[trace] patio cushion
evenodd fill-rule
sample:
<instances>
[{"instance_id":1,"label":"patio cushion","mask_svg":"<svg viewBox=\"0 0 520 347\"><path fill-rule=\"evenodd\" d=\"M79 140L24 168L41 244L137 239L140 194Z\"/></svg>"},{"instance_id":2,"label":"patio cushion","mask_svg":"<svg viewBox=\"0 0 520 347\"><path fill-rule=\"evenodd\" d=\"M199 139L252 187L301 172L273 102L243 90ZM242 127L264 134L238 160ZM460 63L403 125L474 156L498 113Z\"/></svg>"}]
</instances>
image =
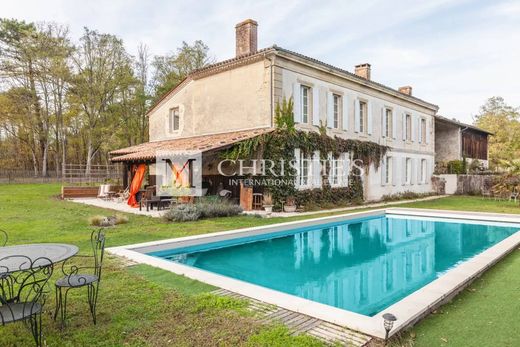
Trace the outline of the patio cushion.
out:
<instances>
[{"instance_id":1,"label":"patio cushion","mask_svg":"<svg viewBox=\"0 0 520 347\"><path fill-rule=\"evenodd\" d=\"M4 325L13 322L25 319L32 315L37 314L41 312L42 308L41 304L37 303L27 302L29 303L17 303L4 305L0 306L0 323Z\"/></svg>"},{"instance_id":2,"label":"patio cushion","mask_svg":"<svg viewBox=\"0 0 520 347\"><path fill-rule=\"evenodd\" d=\"M97 281L98 281L98 277L93 275L89 275L77 274L78 275L65 276L56 281L56 286L61 287L80 287L82 286L91 284Z\"/></svg>"}]
</instances>

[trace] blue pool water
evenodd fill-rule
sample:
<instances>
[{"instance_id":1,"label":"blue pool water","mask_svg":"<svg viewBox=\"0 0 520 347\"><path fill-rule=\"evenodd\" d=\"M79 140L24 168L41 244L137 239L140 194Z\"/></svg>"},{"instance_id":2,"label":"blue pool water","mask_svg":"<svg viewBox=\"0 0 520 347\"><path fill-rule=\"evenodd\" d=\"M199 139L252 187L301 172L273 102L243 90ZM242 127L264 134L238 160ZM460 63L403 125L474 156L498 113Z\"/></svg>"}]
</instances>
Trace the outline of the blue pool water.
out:
<instances>
[{"instance_id":1,"label":"blue pool water","mask_svg":"<svg viewBox=\"0 0 520 347\"><path fill-rule=\"evenodd\" d=\"M372 316L432 281L448 270L513 234L520 229L520 225L500 225L483 222L463 222L459 220L419 218L387 215L286 231L266 235L173 250L149 253L156 256L318 302L366 315Z\"/></svg>"}]
</instances>

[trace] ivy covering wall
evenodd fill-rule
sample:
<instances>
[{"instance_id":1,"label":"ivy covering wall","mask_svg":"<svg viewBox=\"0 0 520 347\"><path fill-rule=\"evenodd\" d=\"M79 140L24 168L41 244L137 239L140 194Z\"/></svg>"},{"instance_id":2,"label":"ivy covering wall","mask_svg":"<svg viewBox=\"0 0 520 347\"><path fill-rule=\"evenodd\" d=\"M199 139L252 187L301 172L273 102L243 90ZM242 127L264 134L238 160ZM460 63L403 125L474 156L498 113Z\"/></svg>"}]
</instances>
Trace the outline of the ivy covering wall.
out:
<instances>
[{"instance_id":1,"label":"ivy covering wall","mask_svg":"<svg viewBox=\"0 0 520 347\"><path fill-rule=\"evenodd\" d=\"M265 187L272 195L275 209L280 209L282 203L289 197L294 197L298 205L307 208L312 205L316 207L334 205L343 205L363 201L363 185L360 177L351 173L348 187L331 188L327 179L322 179L322 187L305 190L298 190L295 185L295 170L288 163L294 160L295 149L299 148L305 155L311 155L318 150L322 159L326 159L329 153L338 156L344 153L350 153L352 160L360 159L367 169L372 164L378 167L388 148L373 142L327 136L325 126L319 127L319 132L299 130L295 128L293 118L293 105L291 99L277 105L275 115L276 129L272 132L261 135L238 143L224 153L225 159L265 159L274 162L273 170L277 177L267 170L264 179L278 183ZM284 165L284 175L280 177L281 165ZM327 173L328 167L321 171Z\"/></svg>"}]
</instances>

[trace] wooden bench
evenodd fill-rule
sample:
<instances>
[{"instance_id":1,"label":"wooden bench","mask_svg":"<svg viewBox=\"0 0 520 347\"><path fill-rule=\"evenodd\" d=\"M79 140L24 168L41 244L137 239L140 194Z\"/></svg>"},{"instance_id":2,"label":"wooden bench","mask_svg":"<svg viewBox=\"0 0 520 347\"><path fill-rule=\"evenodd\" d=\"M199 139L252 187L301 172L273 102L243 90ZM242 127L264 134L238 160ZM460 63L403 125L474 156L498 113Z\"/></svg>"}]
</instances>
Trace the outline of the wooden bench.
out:
<instances>
[{"instance_id":1,"label":"wooden bench","mask_svg":"<svg viewBox=\"0 0 520 347\"><path fill-rule=\"evenodd\" d=\"M63 199L72 198L88 198L93 197L93 198L97 197L99 189L99 187L97 186L79 187L72 187L62 186L61 194L61 198Z\"/></svg>"}]
</instances>

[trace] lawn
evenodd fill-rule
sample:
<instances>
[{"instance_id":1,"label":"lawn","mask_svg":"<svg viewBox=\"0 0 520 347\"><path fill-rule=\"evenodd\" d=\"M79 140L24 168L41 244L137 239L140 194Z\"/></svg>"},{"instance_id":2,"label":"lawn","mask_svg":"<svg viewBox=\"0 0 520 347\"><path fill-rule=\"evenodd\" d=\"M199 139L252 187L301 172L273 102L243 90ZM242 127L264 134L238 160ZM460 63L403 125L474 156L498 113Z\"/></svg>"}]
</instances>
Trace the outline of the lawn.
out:
<instances>
[{"instance_id":1,"label":"lawn","mask_svg":"<svg viewBox=\"0 0 520 347\"><path fill-rule=\"evenodd\" d=\"M58 329L47 314L44 319L44 330L49 346L82 346L86 345L105 346L234 346L238 345L255 346L320 345L319 341L306 337L293 337L281 326L262 326L244 308L245 302L211 296L211 286L143 265L127 267L117 259L109 258L105 264L104 276L101 284L97 326L92 325L83 293L72 294L69 301L69 325L63 330ZM393 343L417 346L465 346L469 345L520 346L520 335L514 332L520 307L520 252L516 251L492 269L450 304L445 306ZM85 255L90 251L88 241L91 229L86 222L91 215L110 213L103 209L62 201L56 198L60 187L56 185L0 185L0 227L10 232L9 244L44 242L60 242L77 244ZM128 215L130 223L111 228L106 238L108 247L133 243L290 221L285 218L266 219L242 216L168 225L160 220L142 216ZM437 200L401 205L411 207L491 212L520 213L520 208L512 203L486 200L476 197L449 197ZM23 346L32 344L30 336L20 324L0 328L0 346ZM46 305L49 310L55 306L52 296Z\"/></svg>"}]
</instances>

